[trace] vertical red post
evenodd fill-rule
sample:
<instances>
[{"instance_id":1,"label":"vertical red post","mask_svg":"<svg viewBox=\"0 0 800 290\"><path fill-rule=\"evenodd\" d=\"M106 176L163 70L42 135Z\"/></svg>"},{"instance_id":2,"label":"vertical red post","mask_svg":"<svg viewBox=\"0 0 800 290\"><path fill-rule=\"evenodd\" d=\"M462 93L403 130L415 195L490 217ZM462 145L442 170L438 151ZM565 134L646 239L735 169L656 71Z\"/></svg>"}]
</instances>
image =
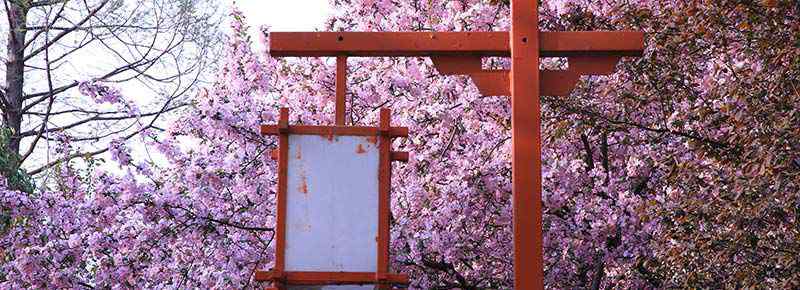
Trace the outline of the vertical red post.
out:
<instances>
[{"instance_id":1,"label":"vertical red post","mask_svg":"<svg viewBox=\"0 0 800 290\"><path fill-rule=\"evenodd\" d=\"M285 253L286 227L285 223L287 206L288 155L289 155L288 136L289 108L281 108L280 111L278 126L279 136L278 178L277 207L276 241L274 273L282 280L285 270ZM275 287L279 289L285 289L280 280Z\"/></svg>"},{"instance_id":2,"label":"vertical red post","mask_svg":"<svg viewBox=\"0 0 800 290\"><path fill-rule=\"evenodd\" d=\"M512 64L511 73L512 117L512 174L514 249L514 289L525 290L543 290L543 263L541 181L540 99L539 94L540 85L539 74L539 40L538 7L537 0L512 0L511 5L512 25L510 35Z\"/></svg>"},{"instance_id":3,"label":"vertical red post","mask_svg":"<svg viewBox=\"0 0 800 290\"><path fill-rule=\"evenodd\" d=\"M335 126L345 126L346 104L345 97L346 91L347 69L347 56L337 56L336 61L336 80L335 84L336 90L335 113Z\"/></svg>"},{"instance_id":4,"label":"vertical red post","mask_svg":"<svg viewBox=\"0 0 800 290\"><path fill-rule=\"evenodd\" d=\"M378 207L379 211L378 238L377 257L378 255L376 280L385 282L389 269L389 251L388 253L390 234L390 220L389 222L390 208L391 172L391 145L392 139L390 135L391 119L391 111L386 108L381 108L379 118L379 183L379 203ZM375 289L386 290L391 289L385 284L381 284Z\"/></svg>"}]
</instances>

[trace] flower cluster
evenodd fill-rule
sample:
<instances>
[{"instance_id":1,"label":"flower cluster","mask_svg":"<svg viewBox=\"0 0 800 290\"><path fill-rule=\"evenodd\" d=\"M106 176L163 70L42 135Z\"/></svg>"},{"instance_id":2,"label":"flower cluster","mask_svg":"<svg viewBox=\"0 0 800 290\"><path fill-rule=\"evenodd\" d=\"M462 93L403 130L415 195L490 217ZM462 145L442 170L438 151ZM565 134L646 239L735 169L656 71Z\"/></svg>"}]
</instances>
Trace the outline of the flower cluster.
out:
<instances>
[{"instance_id":1,"label":"flower cluster","mask_svg":"<svg viewBox=\"0 0 800 290\"><path fill-rule=\"evenodd\" d=\"M121 94L119 90L96 81L83 81L85 82L80 82L78 87L80 92L84 95L93 98L96 102L101 103L109 103L113 104L118 102L122 100Z\"/></svg>"}]
</instances>

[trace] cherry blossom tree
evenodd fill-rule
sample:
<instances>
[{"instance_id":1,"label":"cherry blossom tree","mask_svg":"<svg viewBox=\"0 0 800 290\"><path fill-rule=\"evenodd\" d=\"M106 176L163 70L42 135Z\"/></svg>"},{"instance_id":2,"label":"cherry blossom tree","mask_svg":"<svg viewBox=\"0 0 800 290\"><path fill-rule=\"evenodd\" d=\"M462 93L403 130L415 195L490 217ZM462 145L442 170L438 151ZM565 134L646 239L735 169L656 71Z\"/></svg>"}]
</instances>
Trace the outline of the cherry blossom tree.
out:
<instances>
[{"instance_id":1,"label":"cherry blossom tree","mask_svg":"<svg viewBox=\"0 0 800 290\"><path fill-rule=\"evenodd\" d=\"M782 289L800 287L800 252L798 220L800 213L800 51L795 47L800 38L800 6L790 1L721 1L544 1L540 23L545 30L643 30L648 34L645 57L622 61L615 76L585 78L570 97L543 97L545 285L555 289L743 288L757 286ZM333 122L334 60L317 58L273 59L265 51L254 51L242 14L234 10L226 54L215 84L199 92L190 109L163 132L148 130L138 137L167 161L164 165L133 157L126 139L112 140L108 150L124 174L114 174L95 168L96 159L86 158L88 166L74 166L76 161L59 163L53 186L30 193L9 189L0 190L2 220L0 284L3 288L83 287L88 288L255 288L252 272L270 267L273 256L275 162L267 157L277 140L259 135L258 124L273 123L279 107L291 107L291 123L328 124ZM508 289L512 288L510 126L508 97L482 97L467 77L439 75L427 58L350 58L348 74L349 124L374 125L380 107L391 107L397 124L410 127L411 137L394 146L412 152L409 164L396 165L392 193L392 267L411 276L413 289ZM325 30L429 31L508 29L508 1L454 0L409 1L335 0L336 13L326 24ZM126 108L124 93L105 84L88 84L81 90L98 102ZM67 133L51 136L59 141L58 153L67 156L79 152ZM487 59L487 67L508 67L508 59ZM566 65L562 59L545 60L544 67L557 68ZM267 28L258 40L269 43Z\"/></svg>"}]
</instances>

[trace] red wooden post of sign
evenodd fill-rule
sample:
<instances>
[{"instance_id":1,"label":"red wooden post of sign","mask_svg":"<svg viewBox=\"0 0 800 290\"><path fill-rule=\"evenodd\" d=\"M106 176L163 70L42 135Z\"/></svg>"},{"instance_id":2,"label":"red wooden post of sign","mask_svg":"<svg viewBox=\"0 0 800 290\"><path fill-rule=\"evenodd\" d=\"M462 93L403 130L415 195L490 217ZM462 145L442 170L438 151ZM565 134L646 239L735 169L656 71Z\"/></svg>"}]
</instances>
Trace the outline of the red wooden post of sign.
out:
<instances>
[{"instance_id":1,"label":"red wooden post of sign","mask_svg":"<svg viewBox=\"0 0 800 290\"><path fill-rule=\"evenodd\" d=\"M338 126L344 126L346 121L345 116L346 118L346 92L347 66L346 68L347 56L338 56L336 59L336 80L335 84L336 88L335 119L335 124Z\"/></svg>"},{"instance_id":2,"label":"red wooden post of sign","mask_svg":"<svg viewBox=\"0 0 800 290\"><path fill-rule=\"evenodd\" d=\"M285 220L287 204L287 182L288 178L287 174L288 166L288 133L289 113L288 108L281 108L279 116L279 121L276 130L278 134L279 143L278 156L278 188L276 202L277 200L277 215L276 219L279 221ZM286 236L286 225L282 222L276 223L276 244L275 265L273 274L276 288L283 288L283 283L285 279L284 271L285 259L284 253Z\"/></svg>"},{"instance_id":3,"label":"red wooden post of sign","mask_svg":"<svg viewBox=\"0 0 800 290\"><path fill-rule=\"evenodd\" d=\"M515 289L543 289L543 271L541 177L541 157L539 79L539 40L537 0L513 1L511 7L512 26L510 35L512 64L511 72L512 136L512 201L513 215L514 283Z\"/></svg>"},{"instance_id":4,"label":"red wooden post of sign","mask_svg":"<svg viewBox=\"0 0 800 290\"><path fill-rule=\"evenodd\" d=\"M378 245L378 255L376 280L379 284L378 289L383 290L390 289L386 283L389 271L389 253L380 249L389 249L390 229L389 231L390 223L389 219L390 213L391 168L390 161L391 154L390 150L392 141L390 134L390 123L391 117L389 109L383 108L380 110L379 129L380 134L379 147L379 198Z\"/></svg>"},{"instance_id":5,"label":"red wooden post of sign","mask_svg":"<svg viewBox=\"0 0 800 290\"><path fill-rule=\"evenodd\" d=\"M644 48L644 33L628 31L617 32L607 31L540 32L538 26L538 0L511 0L511 32L273 32L270 36L270 54L277 57L286 56L337 57L336 125L343 126L345 113L344 81L346 77L346 56L398 57L429 56L441 75L469 75L482 94L488 96L511 95L512 111L512 157L514 257L514 289L543 289L541 142L540 95L568 96L582 75L603 75L612 73L620 59L625 56L641 56ZM512 57L512 70L486 70L481 67L481 58L489 56ZM539 57L567 57L568 70L539 70ZM394 128L385 129L382 118L379 136L395 136ZM407 159L407 154L391 152L392 158ZM296 130L313 131L317 129L297 126ZM336 127L336 130L355 130L354 127ZM381 260L380 265L389 262Z\"/></svg>"}]
</instances>

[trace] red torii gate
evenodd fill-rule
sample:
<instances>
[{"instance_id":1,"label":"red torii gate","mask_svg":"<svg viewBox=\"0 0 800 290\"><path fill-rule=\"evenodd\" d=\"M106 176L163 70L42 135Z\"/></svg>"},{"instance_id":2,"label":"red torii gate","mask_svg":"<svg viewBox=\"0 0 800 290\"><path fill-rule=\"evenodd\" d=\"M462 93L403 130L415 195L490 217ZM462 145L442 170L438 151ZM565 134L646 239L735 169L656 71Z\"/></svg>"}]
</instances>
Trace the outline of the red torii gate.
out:
<instances>
[{"instance_id":1,"label":"red torii gate","mask_svg":"<svg viewBox=\"0 0 800 290\"><path fill-rule=\"evenodd\" d=\"M469 75L483 95L510 95L512 104L512 156L514 259L514 289L544 289L543 278L541 144L540 95L568 96L581 75L602 75L611 73L622 56L642 56L644 45L644 34L640 32L581 31L577 32L539 32L537 0L511 0L512 27L510 32L272 32L270 38L270 55L277 57L337 57L336 90L336 126L345 126L346 57L404 57L423 56L430 57L438 71L445 75ZM490 56L512 57L511 70L484 70L481 66L481 58ZM568 69L555 71L539 69L540 57L568 57ZM384 263L379 270L385 273L389 267Z\"/></svg>"}]
</instances>

